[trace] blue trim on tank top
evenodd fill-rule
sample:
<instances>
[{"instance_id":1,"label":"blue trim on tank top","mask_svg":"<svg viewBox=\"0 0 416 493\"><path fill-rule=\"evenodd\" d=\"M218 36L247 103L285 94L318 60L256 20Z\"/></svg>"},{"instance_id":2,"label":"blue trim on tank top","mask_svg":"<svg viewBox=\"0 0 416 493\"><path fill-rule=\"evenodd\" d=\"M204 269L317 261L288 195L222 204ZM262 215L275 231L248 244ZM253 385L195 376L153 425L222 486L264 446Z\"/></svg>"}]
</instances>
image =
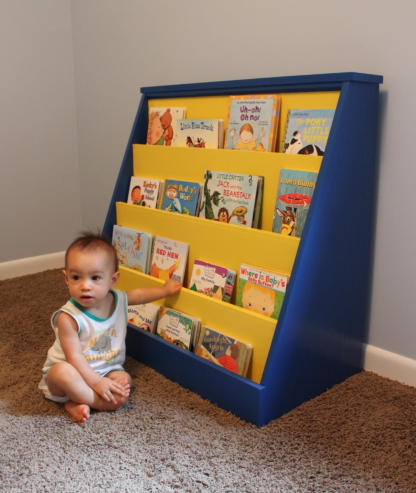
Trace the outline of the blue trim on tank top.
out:
<instances>
[{"instance_id":1,"label":"blue trim on tank top","mask_svg":"<svg viewBox=\"0 0 416 493\"><path fill-rule=\"evenodd\" d=\"M115 304L113 312L111 313L109 317L105 318L101 318L94 315L89 312L71 297L70 300L74 305L76 307L81 311L87 316L92 319L96 321L101 322L108 320L114 313L117 307L118 303L118 295L116 291L112 290L109 291L113 294L115 300Z\"/></svg>"}]
</instances>

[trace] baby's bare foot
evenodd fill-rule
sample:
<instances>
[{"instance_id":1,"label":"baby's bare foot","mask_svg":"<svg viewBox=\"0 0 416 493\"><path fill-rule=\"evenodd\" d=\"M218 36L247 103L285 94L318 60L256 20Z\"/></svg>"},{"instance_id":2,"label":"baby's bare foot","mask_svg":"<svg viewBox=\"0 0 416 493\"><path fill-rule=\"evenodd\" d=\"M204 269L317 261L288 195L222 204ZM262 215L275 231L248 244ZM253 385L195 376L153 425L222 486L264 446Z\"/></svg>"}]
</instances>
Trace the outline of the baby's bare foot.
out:
<instances>
[{"instance_id":1,"label":"baby's bare foot","mask_svg":"<svg viewBox=\"0 0 416 493\"><path fill-rule=\"evenodd\" d=\"M90 409L88 405L84 404L79 404L72 401L67 401L64 406L66 410L72 417L76 421L80 423L85 423L90 416Z\"/></svg>"}]
</instances>

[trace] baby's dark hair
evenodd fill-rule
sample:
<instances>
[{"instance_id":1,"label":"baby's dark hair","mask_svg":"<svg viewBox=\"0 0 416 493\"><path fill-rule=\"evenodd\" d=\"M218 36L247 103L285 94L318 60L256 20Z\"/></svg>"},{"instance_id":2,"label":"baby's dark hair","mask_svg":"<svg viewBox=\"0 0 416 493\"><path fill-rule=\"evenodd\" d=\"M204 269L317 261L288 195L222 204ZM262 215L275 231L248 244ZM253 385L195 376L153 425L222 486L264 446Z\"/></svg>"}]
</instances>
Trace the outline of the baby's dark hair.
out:
<instances>
[{"instance_id":1,"label":"baby's dark hair","mask_svg":"<svg viewBox=\"0 0 416 493\"><path fill-rule=\"evenodd\" d=\"M67 265L67 260L69 252L73 249L77 248L81 250L88 249L101 249L106 250L113 259L114 265L114 272L117 272L118 268L118 260L116 251L114 247L107 237L100 232L96 233L88 231L86 232L82 232L69 246L66 251L65 258L65 268Z\"/></svg>"}]
</instances>

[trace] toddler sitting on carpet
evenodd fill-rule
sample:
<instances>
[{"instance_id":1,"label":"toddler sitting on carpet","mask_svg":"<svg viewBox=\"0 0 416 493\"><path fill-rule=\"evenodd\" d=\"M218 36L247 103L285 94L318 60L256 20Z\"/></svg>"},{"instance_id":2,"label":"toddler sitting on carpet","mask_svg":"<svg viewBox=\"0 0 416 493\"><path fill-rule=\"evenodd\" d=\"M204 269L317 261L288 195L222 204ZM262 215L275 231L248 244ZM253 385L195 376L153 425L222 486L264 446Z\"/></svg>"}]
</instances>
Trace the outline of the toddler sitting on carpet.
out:
<instances>
[{"instance_id":1,"label":"toddler sitting on carpet","mask_svg":"<svg viewBox=\"0 0 416 493\"><path fill-rule=\"evenodd\" d=\"M125 338L127 326L127 305L147 303L179 292L182 284L169 279L161 288L138 288L124 292L113 288L119 277L117 256L114 247L103 236L87 233L74 240L66 251L64 277L71 297L69 301L52 315L51 323L57 339L49 350L43 369L43 376L39 386L47 399L63 403L67 412L77 421L81 423L86 422L90 415L90 408L102 411L112 411L120 407L128 398L130 393L131 377L123 368L125 357Z\"/></svg>"}]
</instances>

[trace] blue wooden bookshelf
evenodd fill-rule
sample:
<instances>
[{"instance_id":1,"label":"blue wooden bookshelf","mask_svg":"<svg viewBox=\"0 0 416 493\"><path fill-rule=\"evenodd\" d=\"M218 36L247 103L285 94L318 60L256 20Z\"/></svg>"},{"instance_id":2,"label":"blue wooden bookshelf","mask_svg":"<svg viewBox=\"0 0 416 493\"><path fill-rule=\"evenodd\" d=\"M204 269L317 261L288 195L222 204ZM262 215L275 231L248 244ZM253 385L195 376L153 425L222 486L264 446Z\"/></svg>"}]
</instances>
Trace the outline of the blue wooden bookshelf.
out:
<instances>
[{"instance_id":1,"label":"blue wooden bookshelf","mask_svg":"<svg viewBox=\"0 0 416 493\"><path fill-rule=\"evenodd\" d=\"M290 94L296 101L296 94L338 93L336 111L325 153L320 164L318 179L305 226L292 267L290 280L279 319L275 327L261 379L257 382L238 376L195 355L170 344L153 334L129 328L127 340L127 353L219 406L256 425L261 426L316 396L362 369L365 342L367 338L374 237L374 219L377 179L377 150L379 87L383 76L349 72L340 73L279 77L148 87L141 88L142 96L109 206L103 232L111 238L113 225L117 223L117 203L126 201L130 179L133 172L133 144L144 144L146 140L149 102L155 100L214 97L234 94L267 93ZM285 160L285 154L279 154L278 160ZM140 216L136 225L140 229Z\"/></svg>"}]
</instances>

